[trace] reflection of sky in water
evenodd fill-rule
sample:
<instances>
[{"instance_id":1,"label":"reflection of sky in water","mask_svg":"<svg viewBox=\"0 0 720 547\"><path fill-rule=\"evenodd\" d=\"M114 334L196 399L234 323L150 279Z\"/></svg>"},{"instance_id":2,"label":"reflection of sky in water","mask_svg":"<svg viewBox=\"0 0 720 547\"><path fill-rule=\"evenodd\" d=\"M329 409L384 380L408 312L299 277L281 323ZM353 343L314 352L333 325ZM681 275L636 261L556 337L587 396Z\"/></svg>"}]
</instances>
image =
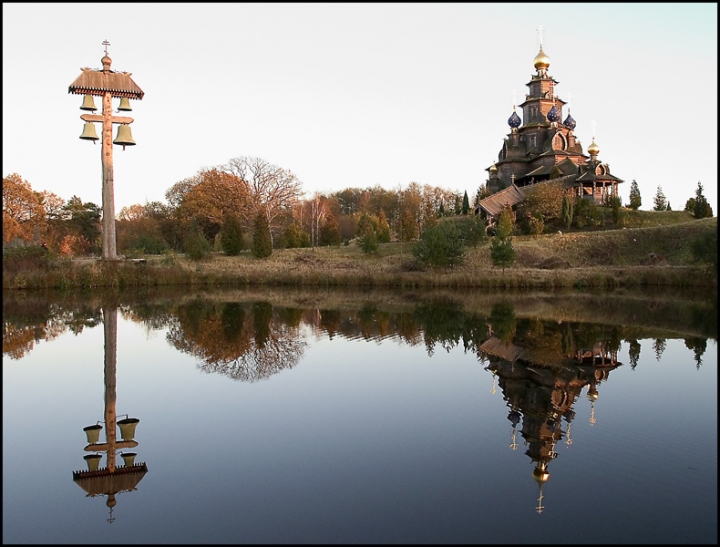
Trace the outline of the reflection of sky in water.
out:
<instances>
[{"instance_id":1,"label":"reflection of sky in water","mask_svg":"<svg viewBox=\"0 0 720 547\"><path fill-rule=\"evenodd\" d=\"M545 513L535 514L538 491L520 434L516 451L509 450L512 428L499 386L492 395L493 377L475 355L457 347L448 352L438 346L430 358L423 343L413 347L392 338L382 342L311 336L298 365L252 384L198 371L196 358L179 352L167 343L164 332L118 318L117 412L141 419L136 433L138 461L147 461L149 471L133 493L119 494L112 525L108 525L105 498L86 498L70 475L83 467L84 427L103 419L103 331L100 326L40 343L22 360L3 359L3 541L8 542L350 542L634 542L714 541L717 528L717 344L709 339L700 371L682 340L669 340L659 362L649 339L644 339L637 369L631 370L625 341L617 357L623 364L598 386L594 426L589 424L591 406L584 389L575 403L570 446L558 442L558 457L549 464L550 480L543 488Z\"/></svg>"}]
</instances>

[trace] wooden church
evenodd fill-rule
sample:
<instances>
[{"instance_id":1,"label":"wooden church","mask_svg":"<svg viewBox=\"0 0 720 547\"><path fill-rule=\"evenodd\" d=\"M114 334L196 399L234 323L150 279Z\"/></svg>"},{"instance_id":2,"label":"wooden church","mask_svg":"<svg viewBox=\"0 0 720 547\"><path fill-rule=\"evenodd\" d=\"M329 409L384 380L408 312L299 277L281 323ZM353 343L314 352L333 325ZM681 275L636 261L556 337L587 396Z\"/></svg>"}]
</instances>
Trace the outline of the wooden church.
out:
<instances>
[{"instance_id":1,"label":"wooden church","mask_svg":"<svg viewBox=\"0 0 720 547\"><path fill-rule=\"evenodd\" d=\"M568 195L591 199L597 204L603 204L608 196L618 196L618 185L624 181L612 175L608 165L598 159L600 150L593 137L586 154L575 134L576 121L571 117L569 108L563 121L563 108L567 103L556 94L557 81L548 73L550 59L543 50L541 41L540 49L533 62L536 73L531 76L525 100L520 104L522 119L518 114L516 104L508 121L510 132L505 138L496 162L485 170L489 173L486 185L491 195L479 202L475 212L484 214L490 219L497 217L505 204L512 206L522 201L525 196L524 189L536 184L552 180L562 185Z\"/></svg>"}]
</instances>

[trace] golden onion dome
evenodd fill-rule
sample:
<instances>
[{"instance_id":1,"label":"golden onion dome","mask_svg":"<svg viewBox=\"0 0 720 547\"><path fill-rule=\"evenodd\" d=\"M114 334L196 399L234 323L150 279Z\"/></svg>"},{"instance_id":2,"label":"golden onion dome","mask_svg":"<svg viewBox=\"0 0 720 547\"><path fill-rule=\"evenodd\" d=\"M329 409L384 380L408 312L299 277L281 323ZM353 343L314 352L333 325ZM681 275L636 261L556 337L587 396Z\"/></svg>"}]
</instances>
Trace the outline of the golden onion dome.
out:
<instances>
[{"instance_id":1,"label":"golden onion dome","mask_svg":"<svg viewBox=\"0 0 720 547\"><path fill-rule=\"evenodd\" d=\"M542 68L547 69L550 64L550 60L548 56L544 52L541 45L539 52L534 60L534 66L537 70Z\"/></svg>"},{"instance_id":2,"label":"golden onion dome","mask_svg":"<svg viewBox=\"0 0 720 547\"><path fill-rule=\"evenodd\" d=\"M594 155L598 155L600 150L598 145L594 142L594 137L590 145L587 150L589 154Z\"/></svg>"},{"instance_id":3,"label":"golden onion dome","mask_svg":"<svg viewBox=\"0 0 720 547\"><path fill-rule=\"evenodd\" d=\"M498 169L495 163L493 163L493 164L489 169L490 173L497 173Z\"/></svg>"},{"instance_id":4,"label":"golden onion dome","mask_svg":"<svg viewBox=\"0 0 720 547\"><path fill-rule=\"evenodd\" d=\"M540 468L537 467L533 469L532 475L534 480L540 485L541 485L549 480L550 474L544 467Z\"/></svg>"}]
</instances>

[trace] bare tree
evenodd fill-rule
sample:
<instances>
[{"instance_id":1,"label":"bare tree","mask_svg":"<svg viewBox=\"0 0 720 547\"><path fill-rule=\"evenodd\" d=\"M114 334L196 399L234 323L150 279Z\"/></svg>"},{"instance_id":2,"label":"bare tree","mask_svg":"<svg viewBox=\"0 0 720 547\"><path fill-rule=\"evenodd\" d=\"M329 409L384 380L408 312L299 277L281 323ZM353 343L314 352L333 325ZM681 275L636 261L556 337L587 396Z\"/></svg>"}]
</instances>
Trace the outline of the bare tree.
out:
<instances>
[{"instance_id":1,"label":"bare tree","mask_svg":"<svg viewBox=\"0 0 720 547\"><path fill-rule=\"evenodd\" d=\"M273 229L278 230L277 221L295 204L302 192L301 183L292 172L271 164L263 159L252 157L232 158L223 168L242 180L247 188L253 205L257 211L262 211L266 215L272 236Z\"/></svg>"}]
</instances>

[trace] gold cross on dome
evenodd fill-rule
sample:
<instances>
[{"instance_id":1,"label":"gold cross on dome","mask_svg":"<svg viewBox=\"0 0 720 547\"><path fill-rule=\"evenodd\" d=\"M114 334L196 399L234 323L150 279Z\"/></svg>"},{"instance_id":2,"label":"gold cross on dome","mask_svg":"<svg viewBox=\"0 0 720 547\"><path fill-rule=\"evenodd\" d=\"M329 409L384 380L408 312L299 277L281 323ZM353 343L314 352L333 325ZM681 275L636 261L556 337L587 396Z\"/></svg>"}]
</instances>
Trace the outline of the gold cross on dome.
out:
<instances>
[{"instance_id":1,"label":"gold cross on dome","mask_svg":"<svg viewBox=\"0 0 720 547\"><path fill-rule=\"evenodd\" d=\"M105 39L102 43L105 47L104 49L105 55L108 55L107 46L112 45L106 40Z\"/></svg>"},{"instance_id":2,"label":"gold cross on dome","mask_svg":"<svg viewBox=\"0 0 720 547\"><path fill-rule=\"evenodd\" d=\"M545 30L541 24L537 27L537 28L539 43L539 44L542 49L543 41L543 31Z\"/></svg>"}]
</instances>

